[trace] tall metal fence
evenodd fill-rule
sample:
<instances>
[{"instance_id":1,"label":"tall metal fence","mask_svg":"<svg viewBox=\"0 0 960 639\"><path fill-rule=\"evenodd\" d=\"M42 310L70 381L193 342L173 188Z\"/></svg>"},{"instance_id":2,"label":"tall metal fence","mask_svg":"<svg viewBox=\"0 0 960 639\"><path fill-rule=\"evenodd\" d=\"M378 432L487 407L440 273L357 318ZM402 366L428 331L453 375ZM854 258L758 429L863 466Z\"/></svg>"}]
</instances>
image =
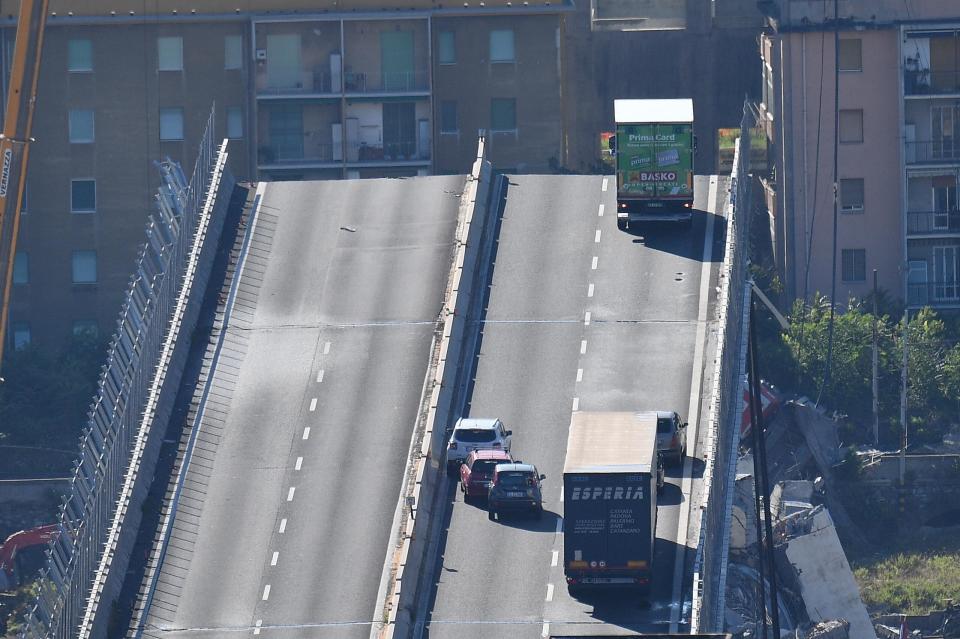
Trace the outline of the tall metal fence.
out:
<instances>
[{"instance_id":1,"label":"tall metal fence","mask_svg":"<svg viewBox=\"0 0 960 639\"><path fill-rule=\"evenodd\" d=\"M753 118L746 105L736 148L728 204L725 254L720 273L720 288L717 304L718 311L716 364L712 379L713 396L710 404L700 539L695 560L691 622L691 632L719 632L723 630L724 597L730 530L730 520L740 423L744 406L742 381L745 370L746 338L749 286L747 279L749 217L751 213L750 142L750 128Z\"/></svg>"},{"instance_id":2,"label":"tall metal fence","mask_svg":"<svg viewBox=\"0 0 960 639\"><path fill-rule=\"evenodd\" d=\"M87 637L92 635L104 586L131 503L132 488L144 459L144 452L152 424L153 408L166 374L170 345L168 339L179 295L188 279L188 269L204 205L217 194L210 188L220 154L214 144L214 112L210 112L195 167L189 182L178 164L169 160L159 163L162 183L157 194L157 210L148 219L145 244L140 250L93 401L80 440L81 451L70 482L70 488L60 507L58 536L47 549L47 563L39 578L37 599L20 632L23 639Z\"/></svg>"}]
</instances>

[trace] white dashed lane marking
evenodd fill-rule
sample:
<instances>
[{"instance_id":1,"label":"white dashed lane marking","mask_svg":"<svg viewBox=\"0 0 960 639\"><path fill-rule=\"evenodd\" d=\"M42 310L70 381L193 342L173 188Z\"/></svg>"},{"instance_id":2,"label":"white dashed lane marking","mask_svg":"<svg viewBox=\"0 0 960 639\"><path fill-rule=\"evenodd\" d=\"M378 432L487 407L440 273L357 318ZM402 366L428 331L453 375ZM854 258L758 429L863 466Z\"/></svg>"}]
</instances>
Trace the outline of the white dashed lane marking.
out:
<instances>
[{"instance_id":1,"label":"white dashed lane marking","mask_svg":"<svg viewBox=\"0 0 960 639\"><path fill-rule=\"evenodd\" d=\"M582 382L583 378L583 369L579 368L577 371L576 381L578 382Z\"/></svg>"},{"instance_id":2,"label":"white dashed lane marking","mask_svg":"<svg viewBox=\"0 0 960 639\"><path fill-rule=\"evenodd\" d=\"M551 562L551 567L555 567L558 565L558 561L559 551L555 549L555 550L552 551Z\"/></svg>"},{"instance_id":3,"label":"white dashed lane marking","mask_svg":"<svg viewBox=\"0 0 960 639\"><path fill-rule=\"evenodd\" d=\"M294 496L295 492L295 487L291 486L288 490L287 501L289 502L293 501Z\"/></svg>"},{"instance_id":4,"label":"white dashed lane marking","mask_svg":"<svg viewBox=\"0 0 960 639\"><path fill-rule=\"evenodd\" d=\"M295 464L295 469L296 471L300 471L302 466L303 461L303 457L298 457Z\"/></svg>"},{"instance_id":5,"label":"white dashed lane marking","mask_svg":"<svg viewBox=\"0 0 960 639\"><path fill-rule=\"evenodd\" d=\"M605 205L604 204L600 204L598 208L598 217L602 217L604 214L605 209Z\"/></svg>"},{"instance_id":6,"label":"white dashed lane marking","mask_svg":"<svg viewBox=\"0 0 960 639\"><path fill-rule=\"evenodd\" d=\"M309 437L310 433L310 427L305 427L303 432L302 439L306 441Z\"/></svg>"},{"instance_id":7,"label":"white dashed lane marking","mask_svg":"<svg viewBox=\"0 0 960 639\"><path fill-rule=\"evenodd\" d=\"M584 325L590 325L591 319L591 313L592 312L589 311L585 312L584 322Z\"/></svg>"},{"instance_id":8,"label":"white dashed lane marking","mask_svg":"<svg viewBox=\"0 0 960 639\"><path fill-rule=\"evenodd\" d=\"M262 597L262 601L267 601L269 598L271 588L272 587L268 584L264 586Z\"/></svg>"},{"instance_id":9,"label":"white dashed lane marking","mask_svg":"<svg viewBox=\"0 0 960 639\"><path fill-rule=\"evenodd\" d=\"M592 261L591 270L596 270L598 266L598 256L593 256Z\"/></svg>"},{"instance_id":10,"label":"white dashed lane marking","mask_svg":"<svg viewBox=\"0 0 960 639\"><path fill-rule=\"evenodd\" d=\"M601 239L601 229L597 229L595 232L595 243L600 243Z\"/></svg>"},{"instance_id":11,"label":"white dashed lane marking","mask_svg":"<svg viewBox=\"0 0 960 639\"><path fill-rule=\"evenodd\" d=\"M316 398L312 398L310 404L310 408L308 409L312 412L316 410L318 399Z\"/></svg>"},{"instance_id":12,"label":"white dashed lane marking","mask_svg":"<svg viewBox=\"0 0 960 639\"><path fill-rule=\"evenodd\" d=\"M580 354L586 354L587 348L587 341L585 340L581 340Z\"/></svg>"},{"instance_id":13,"label":"white dashed lane marking","mask_svg":"<svg viewBox=\"0 0 960 639\"><path fill-rule=\"evenodd\" d=\"M550 626L549 622L544 622L542 628L541 637L545 638L549 637L549 630Z\"/></svg>"},{"instance_id":14,"label":"white dashed lane marking","mask_svg":"<svg viewBox=\"0 0 960 639\"><path fill-rule=\"evenodd\" d=\"M261 631L262 621L262 619L258 619L255 624L254 635L259 635Z\"/></svg>"},{"instance_id":15,"label":"white dashed lane marking","mask_svg":"<svg viewBox=\"0 0 960 639\"><path fill-rule=\"evenodd\" d=\"M280 534L284 534L287 523L287 520L288 519L284 518L280 521L278 532Z\"/></svg>"},{"instance_id":16,"label":"white dashed lane marking","mask_svg":"<svg viewBox=\"0 0 960 639\"><path fill-rule=\"evenodd\" d=\"M575 397L574 399L573 397L573 406L572 410L575 411L579 410L579 397Z\"/></svg>"},{"instance_id":17,"label":"white dashed lane marking","mask_svg":"<svg viewBox=\"0 0 960 639\"><path fill-rule=\"evenodd\" d=\"M324 369L320 369L317 374L316 381L317 383L321 383L323 382L324 374Z\"/></svg>"},{"instance_id":18,"label":"white dashed lane marking","mask_svg":"<svg viewBox=\"0 0 960 639\"><path fill-rule=\"evenodd\" d=\"M608 178L604 177L602 181L601 191L606 192L608 187Z\"/></svg>"},{"instance_id":19,"label":"white dashed lane marking","mask_svg":"<svg viewBox=\"0 0 960 639\"><path fill-rule=\"evenodd\" d=\"M279 553L278 551L274 551L272 555L270 566L276 566L278 562Z\"/></svg>"},{"instance_id":20,"label":"white dashed lane marking","mask_svg":"<svg viewBox=\"0 0 960 639\"><path fill-rule=\"evenodd\" d=\"M554 585L551 583L547 585L547 589L545 601L549 602L552 601L554 593Z\"/></svg>"},{"instance_id":21,"label":"white dashed lane marking","mask_svg":"<svg viewBox=\"0 0 960 639\"><path fill-rule=\"evenodd\" d=\"M595 287L594 283L590 283L588 287L587 297L590 298L594 297Z\"/></svg>"},{"instance_id":22,"label":"white dashed lane marking","mask_svg":"<svg viewBox=\"0 0 960 639\"><path fill-rule=\"evenodd\" d=\"M322 353L325 355L329 354L331 346L331 343L328 341L324 343L324 344Z\"/></svg>"}]
</instances>

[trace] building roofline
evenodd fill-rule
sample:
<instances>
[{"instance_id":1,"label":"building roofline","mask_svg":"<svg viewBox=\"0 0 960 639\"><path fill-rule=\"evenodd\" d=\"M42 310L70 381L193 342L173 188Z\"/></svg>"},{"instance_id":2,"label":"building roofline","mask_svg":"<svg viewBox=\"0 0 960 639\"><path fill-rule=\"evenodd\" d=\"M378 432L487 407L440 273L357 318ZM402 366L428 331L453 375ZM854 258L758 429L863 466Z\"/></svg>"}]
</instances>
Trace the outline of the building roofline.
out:
<instances>
[{"instance_id":1,"label":"building roofline","mask_svg":"<svg viewBox=\"0 0 960 639\"><path fill-rule=\"evenodd\" d=\"M232 13L201 13L197 12L170 14L141 14L131 11L126 14L118 13L100 16L84 15L64 15L53 12L47 19L47 27L76 26L96 26L118 24L169 24L223 22L247 22L260 23L283 22L337 21L424 19L431 17L457 17L514 15L545 15L567 13L575 10L574 0L518 0L515 5L508 1L508 5L486 6L483 1L465 2L462 7L457 6L422 9L385 9L381 10L298 13L251 12L239 11ZM0 27L16 26L17 17L0 17Z\"/></svg>"}]
</instances>

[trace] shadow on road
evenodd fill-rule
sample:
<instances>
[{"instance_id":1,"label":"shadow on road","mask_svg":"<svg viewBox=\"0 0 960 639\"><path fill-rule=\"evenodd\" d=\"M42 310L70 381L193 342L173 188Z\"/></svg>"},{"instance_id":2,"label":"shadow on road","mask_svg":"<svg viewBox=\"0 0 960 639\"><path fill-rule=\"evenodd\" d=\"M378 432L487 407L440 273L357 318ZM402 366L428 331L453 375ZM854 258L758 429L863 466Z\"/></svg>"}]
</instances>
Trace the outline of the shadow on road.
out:
<instances>
[{"instance_id":1,"label":"shadow on road","mask_svg":"<svg viewBox=\"0 0 960 639\"><path fill-rule=\"evenodd\" d=\"M680 486L669 483L665 483L657 498L657 502L658 506L676 505L682 503L682 492Z\"/></svg>"},{"instance_id":2,"label":"shadow on road","mask_svg":"<svg viewBox=\"0 0 960 639\"><path fill-rule=\"evenodd\" d=\"M556 513L550 511L544 510L541 517L538 518L529 513L519 512L500 513L495 521L490 521L491 525L501 525L533 532L556 533L561 517Z\"/></svg>"},{"instance_id":3,"label":"shadow on road","mask_svg":"<svg viewBox=\"0 0 960 639\"><path fill-rule=\"evenodd\" d=\"M634 237L633 243L644 245L654 250L669 253L696 261L702 261L703 245L703 237L708 219L712 218L714 223L713 230L715 240L719 232L723 238L726 221L724 217L703 210L695 209L692 213L693 219L689 228L683 224L664 222L649 222L638 224L634 223L628 231L616 231ZM723 258L723 251L712 250L711 262L720 262Z\"/></svg>"}]
</instances>

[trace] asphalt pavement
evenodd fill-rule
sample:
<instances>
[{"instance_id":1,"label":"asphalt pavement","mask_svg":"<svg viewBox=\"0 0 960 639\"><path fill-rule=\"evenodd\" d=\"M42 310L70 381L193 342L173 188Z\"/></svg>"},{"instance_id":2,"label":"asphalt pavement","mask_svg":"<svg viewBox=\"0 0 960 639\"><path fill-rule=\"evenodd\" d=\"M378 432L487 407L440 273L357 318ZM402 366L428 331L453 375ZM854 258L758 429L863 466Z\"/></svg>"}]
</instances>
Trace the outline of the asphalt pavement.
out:
<instances>
[{"instance_id":1,"label":"asphalt pavement","mask_svg":"<svg viewBox=\"0 0 960 639\"><path fill-rule=\"evenodd\" d=\"M187 478L202 486L203 499L188 509L193 528L176 533L161 573L160 591L147 618L148 635L170 637L230 637L265 634L276 637L367 638L381 605L377 597L405 462L427 367L434 323L440 310L449 267L463 176L418 179L268 183L261 204L260 223L276 225L270 245L253 243L249 253L266 268L243 273L240 278L257 278L259 295L237 301L250 304L252 321L241 329L246 346L231 395L215 397L228 414L216 450L209 451L209 469L202 478Z\"/></svg>"},{"instance_id":2,"label":"asphalt pavement","mask_svg":"<svg viewBox=\"0 0 960 639\"><path fill-rule=\"evenodd\" d=\"M699 489L695 418L691 423L689 460L683 469L670 470L658 512L654 585L648 602L634 596L570 597L563 576L560 491L568 427L572 410L677 410L685 419L690 412L701 413L704 355L715 292L711 280L722 257L714 239L724 224L712 213L725 198L716 178L697 177L694 228L648 227L627 233L616 230L615 185L612 176L511 176L485 316L481 324L477 370L468 412L470 417L500 417L513 431L513 454L544 472L544 518L489 521L481 504L466 504L451 484L445 530L438 549L441 559L423 630L432 639L543 637L572 630L664 632L688 613L690 553L676 555L687 546L690 499Z\"/></svg>"}]
</instances>

